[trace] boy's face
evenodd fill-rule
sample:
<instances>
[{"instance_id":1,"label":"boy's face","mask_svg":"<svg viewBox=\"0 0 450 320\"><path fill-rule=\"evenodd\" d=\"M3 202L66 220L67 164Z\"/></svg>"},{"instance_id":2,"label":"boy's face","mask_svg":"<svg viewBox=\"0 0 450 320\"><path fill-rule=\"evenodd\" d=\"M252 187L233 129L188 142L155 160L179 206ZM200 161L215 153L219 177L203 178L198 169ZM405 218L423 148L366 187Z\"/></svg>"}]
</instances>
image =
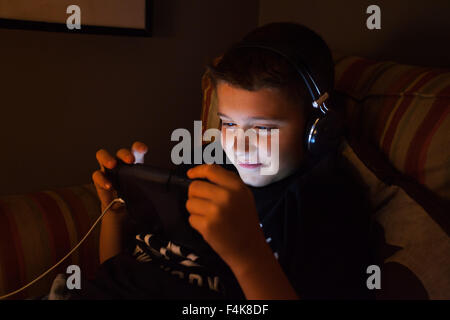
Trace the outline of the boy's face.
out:
<instances>
[{"instance_id":1,"label":"boy's face","mask_svg":"<svg viewBox=\"0 0 450 320\"><path fill-rule=\"evenodd\" d=\"M248 185L259 187L267 185L286 177L299 167L303 157L303 142L305 121L303 113L299 107L286 98L284 93L274 88L266 88L255 91L250 91L232 86L225 82L219 82L217 86L218 114L222 121L221 136L222 147L239 172L241 179ZM242 142L243 147L245 142L245 149L238 150L237 139L229 139L228 144L226 138L226 131L231 135L238 129L242 129L245 133L247 129L268 129L279 129L278 148L278 170L275 174L269 175L261 174L261 168L270 168L274 159L271 152L276 146L271 144L271 134L266 134L268 156L264 156L260 149L264 145L260 143L262 133L257 134L257 143L251 143L249 139L245 139L242 134L237 136ZM240 165L243 162L248 162L252 159L256 159L256 162L250 162L257 165L251 166Z\"/></svg>"}]
</instances>

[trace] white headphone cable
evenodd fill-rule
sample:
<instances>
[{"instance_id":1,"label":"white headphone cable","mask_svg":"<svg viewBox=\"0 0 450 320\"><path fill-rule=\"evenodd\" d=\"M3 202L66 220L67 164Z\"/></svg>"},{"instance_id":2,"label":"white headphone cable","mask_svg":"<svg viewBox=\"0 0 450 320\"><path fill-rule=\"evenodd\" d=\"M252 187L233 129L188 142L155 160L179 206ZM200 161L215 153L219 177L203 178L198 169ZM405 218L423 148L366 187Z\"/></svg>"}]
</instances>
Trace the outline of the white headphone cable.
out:
<instances>
[{"instance_id":1,"label":"white headphone cable","mask_svg":"<svg viewBox=\"0 0 450 320\"><path fill-rule=\"evenodd\" d=\"M35 283L41 279L49 273L59 265L73 253L85 240L93 230L98 223L103 217L113 204L117 202L124 204L125 202L124 200L120 198L115 198L117 199L112 200L97 219L86 234L71 251L52 267L30 282L24 286L12 292L2 296L0 296L0 300L2 300L14 295L24 290Z\"/></svg>"}]
</instances>

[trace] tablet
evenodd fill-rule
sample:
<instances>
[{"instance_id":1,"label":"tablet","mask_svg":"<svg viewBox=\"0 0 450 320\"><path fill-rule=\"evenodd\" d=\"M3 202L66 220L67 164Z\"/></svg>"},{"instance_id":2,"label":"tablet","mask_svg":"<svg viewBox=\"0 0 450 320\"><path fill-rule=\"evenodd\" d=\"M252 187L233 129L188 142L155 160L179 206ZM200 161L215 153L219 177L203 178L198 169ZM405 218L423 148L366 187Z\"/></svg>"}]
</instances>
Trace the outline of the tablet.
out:
<instances>
[{"instance_id":1,"label":"tablet","mask_svg":"<svg viewBox=\"0 0 450 320\"><path fill-rule=\"evenodd\" d=\"M184 176L188 166L181 166L174 170L160 169L153 166L141 164L126 164L117 158L117 166L111 170L105 169L105 175L111 182L119 197L124 200L129 215L133 221L136 228L135 232L139 233L144 232L154 234L162 239L170 241L200 255L215 264L224 262L203 238L201 234L190 225L188 220L189 214L185 206L187 199L187 190L191 180ZM180 173L185 172L183 177Z\"/></svg>"}]
</instances>

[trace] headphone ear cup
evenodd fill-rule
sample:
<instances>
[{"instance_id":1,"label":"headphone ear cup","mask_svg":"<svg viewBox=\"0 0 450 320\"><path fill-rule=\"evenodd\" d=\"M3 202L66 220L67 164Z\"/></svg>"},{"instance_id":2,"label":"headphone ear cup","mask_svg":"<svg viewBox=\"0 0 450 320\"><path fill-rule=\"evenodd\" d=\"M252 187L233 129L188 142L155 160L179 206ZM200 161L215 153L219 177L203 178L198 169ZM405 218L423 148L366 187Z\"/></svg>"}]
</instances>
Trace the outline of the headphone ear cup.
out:
<instances>
[{"instance_id":1,"label":"headphone ear cup","mask_svg":"<svg viewBox=\"0 0 450 320\"><path fill-rule=\"evenodd\" d=\"M306 142L307 150L314 156L321 156L335 149L339 144L341 140L343 131L343 125L342 120L338 114L330 108L325 115L320 116L316 112L306 127Z\"/></svg>"},{"instance_id":2,"label":"headphone ear cup","mask_svg":"<svg viewBox=\"0 0 450 320\"><path fill-rule=\"evenodd\" d=\"M320 115L314 110L310 116L310 117L305 127L305 148L312 156L314 153L315 147L317 139L317 134L316 125L319 120L320 122Z\"/></svg>"}]
</instances>

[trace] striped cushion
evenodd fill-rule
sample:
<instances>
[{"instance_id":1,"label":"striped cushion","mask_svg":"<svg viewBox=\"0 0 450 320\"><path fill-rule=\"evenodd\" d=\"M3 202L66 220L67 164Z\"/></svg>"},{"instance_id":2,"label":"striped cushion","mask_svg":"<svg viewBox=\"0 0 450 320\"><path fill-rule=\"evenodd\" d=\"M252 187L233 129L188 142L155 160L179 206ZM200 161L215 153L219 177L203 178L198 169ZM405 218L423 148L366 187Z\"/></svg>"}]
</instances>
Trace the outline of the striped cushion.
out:
<instances>
[{"instance_id":1,"label":"striped cushion","mask_svg":"<svg viewBox=\"0 0 450 320\"><path fill-rule=\"evenodd\" d=\"M63 188L19 195L0 196L0 295L8 293L17 289L35 278L52 266L71 250L85 234L100 214L100 204L93 184ZM99 228L97 227L73 255L51 273L23 292L11 298L18 299L47 294L51 284L57 273L64 273L68 265L75 264L80 266L83 277L92 278L99 264L98 253Z\"/></svg>"},{"instance_id":2,"label":"striped cushion","mask_svg":"<svg viewBox=\"0 0 450 320\"><path fill-rule=\"evenodd\" d=\"M349 135L376 146L398 171L411 177L431 190L444 199L450 200L450 69L427 68L400 64L390 61L378 61L355 57L344 57L336 62L336 91L344 96L343 102Z\"/></svg>"}]
</instances>

